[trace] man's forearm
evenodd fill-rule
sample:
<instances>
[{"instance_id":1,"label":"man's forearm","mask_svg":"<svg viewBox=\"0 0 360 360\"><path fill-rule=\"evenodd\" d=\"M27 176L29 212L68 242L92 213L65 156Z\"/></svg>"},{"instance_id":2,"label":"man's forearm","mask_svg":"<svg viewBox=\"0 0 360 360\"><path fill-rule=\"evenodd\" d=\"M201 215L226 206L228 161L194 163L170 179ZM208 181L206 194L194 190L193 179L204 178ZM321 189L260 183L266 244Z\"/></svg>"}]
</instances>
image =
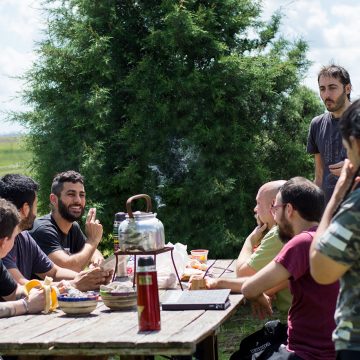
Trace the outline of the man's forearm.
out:
<instances>
[{"instance_id":1,"label":"man's forearm","mask_svg":"<svg viewBox=\"0 0 360 360\"><path fill-rule=\"evenodd\" d=\"M252 245L250 240L249 237L245 240L245 241L238 258L236 264L236 276L239 277L241 276L241 269L247 262L251 256L252 254Z\"/></svg>"},{"instance_id":2,"label":"man's forearm","mask_svg":"<svg viewBox=\"0 0 360 360\"><path fill-rule=\"evenodd\" d=\"M96 250L96 246L88 242L86 242L83 248L80 252L73 254L69 255L62 251L59 251L49 254L49 258L56 264L61 267L72 270L72 271L79 272L83 270L89 263L91 258Z\"/></svg>"},{"instance_id":3,"label":"man's forearm","mask_svg":"<svg viewBox=\"0 0 360 360\"><path fill-rule=\"evenodd\" d=\"M241 289L243 284L248 278L246 277L241 277L243 278L230 279L226 278L222 278L216 279L216 288L219 289L231 289L231 291L237 293L241 293Z\"/></svg>"},{"instance_id":4,"label":"man's forearm","mask_svg":"<svg viewBox=\"0 0 360 360\"><path fill-rule=\"evenodd\" d=\"M26 309L24 305L22 300L16 300L18 301L4 302L0 302L0 318L9 317L11 317L16 315L20 315L26 313Z\"/></svg>"},{"instance_id":5,"label":"man's forearm","mask_svg":"<svg viewBox=\"0 0 360 360\"><path fill-rule=\"evenodd\" d=\"M67 268L77 272L79 272L85 268L90 262L93 255L96 250L96 246L90 243L86 242L83 248L80 252L70 255L72 266Z\"/></svg>"},{"instance_id":6,"label":"man's forearm","mask_svg":"<svg viewBox=\"0 0 360 360\"><path fill-rule=\"evenodd\" d=\"M55 281L68 280L72 280L79 273L70 269L64 268L54 264L53 268L47 273L43 274L39 274L41 278L45 278L46 275L51 276Z\"/></svg>"}]
</instances>

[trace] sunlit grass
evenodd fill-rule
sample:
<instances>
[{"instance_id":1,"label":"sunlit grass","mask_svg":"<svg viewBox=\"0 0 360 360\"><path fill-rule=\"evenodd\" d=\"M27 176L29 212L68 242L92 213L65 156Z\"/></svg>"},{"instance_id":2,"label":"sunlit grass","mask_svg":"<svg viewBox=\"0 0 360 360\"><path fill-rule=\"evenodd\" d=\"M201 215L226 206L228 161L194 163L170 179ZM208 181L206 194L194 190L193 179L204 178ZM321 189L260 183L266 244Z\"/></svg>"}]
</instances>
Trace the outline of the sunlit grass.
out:
<instances>
[{"instance_id":1,"label":"sunlit grass","mask_svg":"<svg viewBox=\"0 0 360 360\"><path fill-rule=\"evenodd\" d=\"M29 165L31 158L31 152L25 149L24 144L24 138L21 136L0 136L0 177L8 173L19 173L27 175L30 175L30 170Z\"/></svg>"}]
</instances>

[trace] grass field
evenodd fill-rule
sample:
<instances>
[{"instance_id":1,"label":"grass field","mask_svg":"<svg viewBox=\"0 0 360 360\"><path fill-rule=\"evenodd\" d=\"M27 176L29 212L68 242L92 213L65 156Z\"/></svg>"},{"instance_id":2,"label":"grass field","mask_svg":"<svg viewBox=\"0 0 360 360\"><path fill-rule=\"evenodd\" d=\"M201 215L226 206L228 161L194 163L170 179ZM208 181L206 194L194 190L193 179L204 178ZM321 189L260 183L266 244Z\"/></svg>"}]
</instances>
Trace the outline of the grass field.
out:
<instances>
[{"instance_id":1,"label":"grass field","mask_svg":"<svg viewBox=\"0 0 360 360\"><path fill-rule=\"evenodd\" d=\"M0 176L9 173L20 173L30 175L29 163L31 159L31 152L25 150L24 145L24 138L20 136L0 136Z\"/></svg>"}]
</instances>

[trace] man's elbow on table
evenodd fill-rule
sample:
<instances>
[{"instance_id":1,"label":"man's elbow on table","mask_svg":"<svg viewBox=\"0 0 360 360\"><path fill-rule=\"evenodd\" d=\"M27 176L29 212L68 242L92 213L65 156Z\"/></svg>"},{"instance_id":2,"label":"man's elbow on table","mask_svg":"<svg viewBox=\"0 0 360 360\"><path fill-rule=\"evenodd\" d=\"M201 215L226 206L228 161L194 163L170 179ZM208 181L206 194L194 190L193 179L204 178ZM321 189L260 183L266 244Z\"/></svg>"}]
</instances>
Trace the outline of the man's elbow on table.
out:
<instances>
[{"instance_id":1,"label":"man's elbow on table","mask_svg":"<svg viewBox=\"0 0 360 360\"><path fill-rule=\"evenodd\" d=\"M245 282L242 286L241 291L245 298L250 299L252 299L258 297L261 293L261 292L259 293L258 291L250 282L246 281Z\"/></svg>"}]
</instances>

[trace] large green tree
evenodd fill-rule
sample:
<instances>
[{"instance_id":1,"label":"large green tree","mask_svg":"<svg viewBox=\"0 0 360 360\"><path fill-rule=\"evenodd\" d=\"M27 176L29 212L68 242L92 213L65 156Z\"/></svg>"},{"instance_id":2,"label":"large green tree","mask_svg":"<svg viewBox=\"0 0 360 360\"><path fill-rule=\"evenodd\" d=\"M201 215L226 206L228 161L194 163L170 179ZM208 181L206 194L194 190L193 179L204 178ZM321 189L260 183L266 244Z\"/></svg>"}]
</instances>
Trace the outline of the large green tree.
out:
<instances>
[{"instance_id":1,"label":"large green tree","mask_svg":"<svg viewBox=\"0 0 360 360\"><path fill-rule=\"evenodd\" d=\"M73 168L85 174L88 199L101 207L100 216L109 231L114 212L124 209L125 200L135 193L147 193L153 198L158 217L164 222L167 241L187 243L191 247L208 247L214 256L234 256L245 236L254 225L252 211L257 188L265 181L297 175L309 176L312 172L312 164L305 152L306 131L311 117L321 110L314 93L298 84L307 69L306 45L303 41L287 42L278 35L280 16L275 14L267 24L260 21L261 4L251 0L139 0L65 0L44 2L44 7L48 22L48 32L38 47L39 58L25 76L28 85L24 98L34 109L16 117L30 128L29 142L34 153L34 168L42 189L40 193L44 212L51 180L55 172Z\"/></svg>"}]
</instances>

